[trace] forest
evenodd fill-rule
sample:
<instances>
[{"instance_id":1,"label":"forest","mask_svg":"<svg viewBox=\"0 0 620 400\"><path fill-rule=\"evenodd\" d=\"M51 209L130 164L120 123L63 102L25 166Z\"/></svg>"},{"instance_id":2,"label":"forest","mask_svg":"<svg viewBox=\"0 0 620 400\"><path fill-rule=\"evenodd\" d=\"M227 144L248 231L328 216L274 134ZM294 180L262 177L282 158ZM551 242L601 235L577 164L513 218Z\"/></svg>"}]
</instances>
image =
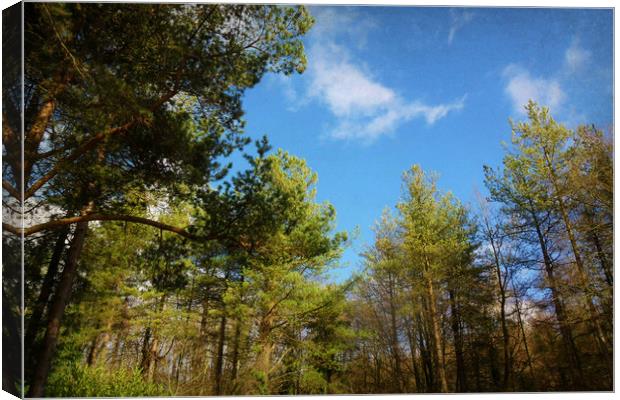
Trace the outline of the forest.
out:
<instances>
[{"instance_id":1,"label":"forest","mask_svg":"<svg viewBox=\"0 0 620 400\"><path fill-rule=\"evenodd\" d=\"M315 20L304 6L233 5L25 3L23 99L19 66L3 60L3 347L25 348L24 376L14 353L4 352L2 390L28 397L173 396L576 391L613 391L613 133L589 124L570 129L554 119L549 108L530 100L524 122L506 121L512 140L506 144L502 165L483 165L486 187L475 204L463 203L451 193L439 189L440 176L411 160L411 168L403 172L401 192L374 225L374 241L364 249L359 270L339 284L325 277L338 267L343 250L351 243L351 232L337 231L336 209L329 202L317 200L317 175L304 159L271 146L267 137L252 143L244 133L243 95L267 74L303 74L307 61L302 39ZM20 311L21 245L24 251L24 309ZM234 169L232 155L242 154L249 168ZM4 23L5 52L16 34ZM24 127L21 136L20 109L23 100Z\"/></svg>"}]
</instances>

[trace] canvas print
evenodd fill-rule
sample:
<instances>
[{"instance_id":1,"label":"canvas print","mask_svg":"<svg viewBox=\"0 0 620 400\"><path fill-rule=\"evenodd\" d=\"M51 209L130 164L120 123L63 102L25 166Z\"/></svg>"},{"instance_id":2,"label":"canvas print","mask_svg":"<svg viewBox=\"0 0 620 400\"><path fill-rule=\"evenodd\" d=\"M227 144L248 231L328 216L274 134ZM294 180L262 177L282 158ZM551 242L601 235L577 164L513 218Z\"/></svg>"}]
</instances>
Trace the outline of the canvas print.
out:
<instances>
[{"instance_id":1,"label":"canvas print","mask_svg":"<svg viewBox=\"0 0 620 400\"><path fill-rule=\"evenodd\" d=\"M3 390L19 397L101 397L613 391L613 135L613 10L609 8L515 8L237 4L24 2L3 10L2 144L3 232Z\"/></svg>"}]
</instances>

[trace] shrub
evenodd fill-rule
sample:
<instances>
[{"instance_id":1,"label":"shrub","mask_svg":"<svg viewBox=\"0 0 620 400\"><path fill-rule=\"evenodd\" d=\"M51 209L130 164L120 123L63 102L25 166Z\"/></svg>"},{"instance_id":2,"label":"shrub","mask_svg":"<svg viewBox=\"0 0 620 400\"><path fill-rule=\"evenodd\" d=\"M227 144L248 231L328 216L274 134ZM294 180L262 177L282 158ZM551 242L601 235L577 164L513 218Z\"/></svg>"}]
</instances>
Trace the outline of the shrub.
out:
<instances>
[{"instance_id":1,"label":"shrub","mask_svg":"<svg viewBox=\"0 0 620 400\"><path fill-rule=\"evenodd\" d=\"M102 367L90 367L77 362L70 362L57 367L50 376L45 394L50 397L125 397L148 396L159 396L167 394L163 386L145 381L138 369L119 369L111 372Z\"/></svg>"}]
</instances>

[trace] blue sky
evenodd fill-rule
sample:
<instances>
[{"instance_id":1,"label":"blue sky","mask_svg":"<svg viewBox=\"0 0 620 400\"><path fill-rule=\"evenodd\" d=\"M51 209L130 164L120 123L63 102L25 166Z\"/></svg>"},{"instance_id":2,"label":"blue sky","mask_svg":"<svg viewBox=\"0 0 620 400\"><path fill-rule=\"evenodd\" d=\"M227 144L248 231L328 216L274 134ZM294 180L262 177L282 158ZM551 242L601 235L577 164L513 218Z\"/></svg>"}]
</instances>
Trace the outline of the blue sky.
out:
<instances>
[{"instance_id":1,"label":"blue sky","mask_svg":"<svg viewBox=\"0 0 620 400\"><path fill-rule=\"evenodd\" d=\"M304 39L309 66L304 74L287 77L269 74L254 88L246 93L244 100L248 136L255 138L267 134L272 145L306 159L309 166L319 174L318 199L330 201L336 207L338 230L352 231L359 226L359 234L343 257L342 266L332 273L334 280L342 280L360 265L359 253L373 240L372 227L385 207L393 207L400 197L402 173L414 163L439 174L439 188L451 191L465 203L474 203L476 189L485 194L482 165L500 166L503 155L502 141L510 141L509 118L523 120L522 106L530 98L550 107L553 117L571 127L581 123L593 123L605 129L613 124L613 82L612 11L598 9L430 8L369 6L365 7L310 7L317 23Z\"/></svg>"}]
</instances>

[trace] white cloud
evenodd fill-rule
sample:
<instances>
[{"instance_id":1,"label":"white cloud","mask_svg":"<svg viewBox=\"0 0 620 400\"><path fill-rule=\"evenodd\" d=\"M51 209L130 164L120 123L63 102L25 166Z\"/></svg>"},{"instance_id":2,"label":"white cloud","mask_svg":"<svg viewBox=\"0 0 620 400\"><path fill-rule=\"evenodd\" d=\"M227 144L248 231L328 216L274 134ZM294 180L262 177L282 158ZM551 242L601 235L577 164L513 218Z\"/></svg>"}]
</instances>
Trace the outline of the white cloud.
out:
<instances>
[{"instance_id":1,"label":"white cloud","mask_svg":"<svg viewBox=\"0 0 620 400\"><path fill-rule=\"evenodd\" d=\"M308 72L311 77L311 85L309 91L309 96L318 98L328 105L333 114L339 117L355 114L370 114L394 101L395 93L390 89L373 80L371 76L365 73L348 61L346 51L340 47L332 43L322 47L315 46L311 52L311 64Z\"/></svg>"},{"instance_id":2,"label":"white cloud","mask_svg":"<svg viewBox=\"0 0 620 400\"><path fill-rule=\"evenodd\" d=\"M342 119L337 127L331 132L331 136L336 139L355 139L360 140L365 143L371 143L382 135L388 134L392 132L400 125L415 118L424 118L427 124L432 125L438 120L446 116L450 112L460 110L464 107L466 96L463 97L451 103L432 106L427 105L417 101L410 103L403 103L402 99L398 98L391 103L389 108L368 118L352 118Z\"/></svg>"},{"instance_id":3,"label":"white cloud","mask_svg":"<svg viewBox=\"0 0 620 400\"><path fill-rule=\"evenodd\" d=\"M579 70L585 66L589 61L591 56L591 52L580 47L578 40L573 40L571 46L566 50L565 55L565 64L570 72L575 72Z\"/></svg>"},{"instance_id":4,"label":"white cloud","mask_svg":"<svg viewBox=\"0 0 620 400\"><path fill-rule=\"evenodd\" d=\"M308 66L300 81L301 86L297 86L290 77L279 78L273 81L280 86L282 93L289 102L288 111L295 111L311 102L323 104L335 120L327 126L327 137L339 140L356 140L367 144L371 143L381 136L391 133L404 123L417 118L425 120L428 125L432 125L452 112L464 108L465 95L455 101L431 105L418 100L409 100L404 98L393 88L381 82L365 64L359 62L359 53L363 53L368 35L377 26L373 20L350 8L338 8L312 7L311 11L317 21L309 36L308 57ZM340 43L353 43L353 49L344 48Z\"/></svg>"},{"instance_id":5,"label":"white cloud","mask_svg":"<svg viewBox=\"0 0 620 400\"><path fill-rule=\"evenodd\" d=\"M450 12L451 18L451 24L448 37L448 44L451 44L453 41L456 33L473 19L474 13L472 12L464 11L460 13L451 8Z\"/></svg>"},{"instance_id":6,"label":"white cloud","mask_svg":"<svg viewBox=\"0 0 620 400\"><path fill-rule=\"evenodd\" d=\"M356 8L342 7L318 7L311 7L311 12L316 21L310 32L310 37L316 41L320 41L326 38L333 40L339 36L345 36L353 41L358 48L365 48L368 36L371 31L378 26L377 22L367 15L361 15Z\"/></svg>"},{"instance_id":7,"label":"white cloud","mask_svg":"<svg viewBox=\"0 0 620 400\"><path fill-rule=\"evenodd\" d=\"M359 140L365 143L371 143L379 137L392 132L400 125L415 118L424 118L427 124L431 125L451 112L462 109L465 101L465 96L451 103L432 105L426 104L418 100L407 101L390 88L381 83L361 67L352 63L346 50L332 42L324 43L320 46L316 45L310 49L310 64L307 72L310 80L307 96L327 106L333 115L337 118L336 127L330 130L329 136L335 139L348 140Z\"/></svg>"},{"instance_id":8,"label":"white cloud","mask_svg":"<svg viewBox=\"0 0 620 400\"><path fill-rule=\"evenodd\" d=\"M541 77L535 77L531 76L530 72L516 65L512 64L504 69L503 74L507 81L505 91L512 101L515 111L522 114L526 113L524 107L530 99L541 105L547 106L556 111L563 103L566 96L559 81L553 78L546 79Z\"/></svg>"}]
</instances>

